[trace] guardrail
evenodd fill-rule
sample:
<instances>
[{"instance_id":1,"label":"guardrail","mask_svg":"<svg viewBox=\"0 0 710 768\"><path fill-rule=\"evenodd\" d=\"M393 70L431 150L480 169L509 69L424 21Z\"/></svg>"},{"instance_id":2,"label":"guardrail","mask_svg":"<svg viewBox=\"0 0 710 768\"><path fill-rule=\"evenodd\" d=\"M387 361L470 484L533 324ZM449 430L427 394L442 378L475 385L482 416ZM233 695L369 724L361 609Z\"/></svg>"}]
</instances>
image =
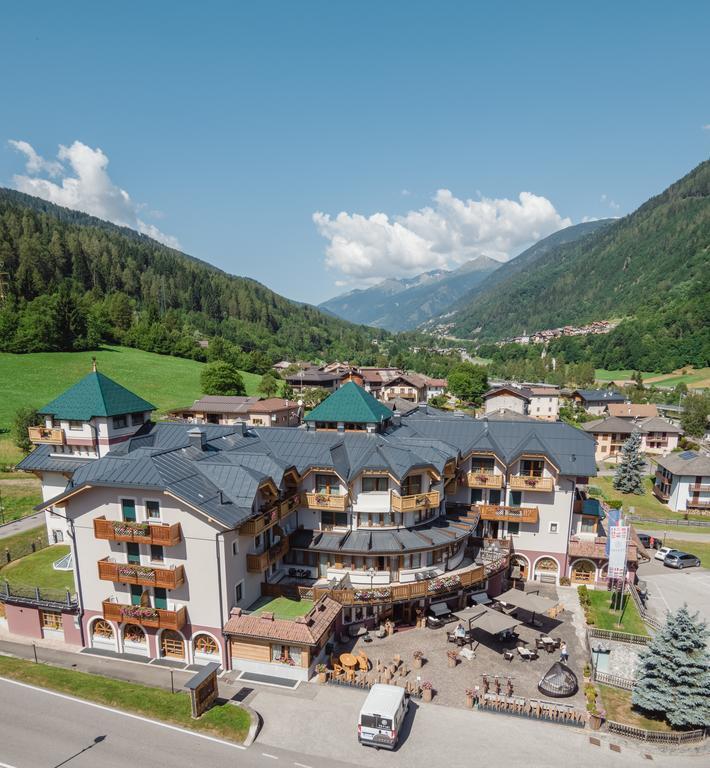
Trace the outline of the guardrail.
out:
<instances>
[{"instance_id":1,"label":"guardrail","mask_svg":"<svg viewBox=\"0 0 710 768\"><path fill-rule=\"evenodd\" d=\"M632 690L635 684L635 681L621 676L599 671L594 671L594 680L599 683L626 690Z\"/></svg>"},{"instance_id":2,"label":"guardrail","mask_svg":"<svg viewBox=\"0 0 710 768\"><path fill-rule=\"evenodd\" d=\"M631 514L627 515L627 519L632 522L637 522L658 524L660 526L679 526L677 527L689 526L693 527L697 526L704 527L710 527L710 520L695 520L677 519L663 518L665 519L647 518Z\"/></svg>"},{"instance_id":3,"label":"guardrail","mask_svg":"<svg viewBox=\"0 0 710 768\"><path fill-rule=\"evenodd\" d=\"M587 638L594 637L600 639L604 639L633 644L646 645L650 642L651 638L646 636L642 636L630 633L620 632L609 630L604 630L592 627L587 627Z\"/></svg>"},{"instance_id":4,"label":"guardrail","mask_svg":"<svg viewBox=\"0 0 710 768\"><path fill-rule=\"evenodd\" d=\"M606 721L607 731L625 737L650 743L673 745L680 745L699 742L704 740L706 733L705 729L697 729L692 731L680 732L649 731L613 721Z\"/></svg>"},{"instance_id":5,"label":"guardrail","mask_svg":"<svg viewBox=\"0 0 710 768\"><path fill-rule=\"evenodd\" d=\"M12 584L7 581L0 583L0 602L38 607L72 610L78 609L78 598L76 594L72 594L69 590L42 588L28 585Z\"/></svg>"},{"instance_id":6,"label":"guardrail","mask_svg":"<svg viewBox=\"0 0 710 768\"><path fill-rule=\"evenodd\" d=\"M642 619L648 626L657 631L661 629L662 623L648 612L639 595L637 587L631 583L628 590L630 592L633 601Z\"/></svg>"}]
</instances>

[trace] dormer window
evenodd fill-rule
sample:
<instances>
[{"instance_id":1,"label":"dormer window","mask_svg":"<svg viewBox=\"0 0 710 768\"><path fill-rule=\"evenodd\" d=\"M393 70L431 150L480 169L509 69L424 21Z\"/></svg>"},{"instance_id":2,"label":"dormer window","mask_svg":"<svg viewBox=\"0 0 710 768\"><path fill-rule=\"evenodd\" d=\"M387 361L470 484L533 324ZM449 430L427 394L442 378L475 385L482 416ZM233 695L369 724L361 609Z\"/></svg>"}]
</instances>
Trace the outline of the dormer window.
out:
<instances>
[{"instance_id":1,"label":"dormer window","mask_svg":"<svg viewBox=\"0 0 710 768\"><path fill-rule=\"evenodd\" d=\"M114 429L121 429L125 428L128 424L127 423L127 415L120 415L118 416L114 416L112 422Z\"/></svg>"},{"instance_id":2,"label":"dormer window","mask_svg":"<svg viewBox=\"0 0 710 768\"><path fill-rule=\"evenodd\" d=\"M135 413L131 414L131 422L132 426L142 426L144 422L144 413L140 412L141 413Z\"/></svg>"},{"instance_id":3,"label":"dormer window","mask_svg":"<svg viewBox=\"0 0 710 768\"><path fill-rule=\"evenodd\" d=\"M78 431L83 430L84 426L84 422L76 420L70 420L69 423L69 429Z\"/></svg>"},{"instance_id":4,"label":"dormer window","mask_svg":"<svg viewBox=\"0 0 710 768\"><path fill-rule=\"evenodd\" d=\"M363 477L362 482L362 492L388 492L388 477Z\"/></svg>"},{"instance_id":5,"label":"dormer window","mask_svg":"<svg viewBox=\"0 0 710 768\"><path fill-rule=\"evenodd\" d=\"M414 476L409 476L402 482L402 496L418 495L422 493L422 479L421 475L412 475Z\"/></svg>"}]
</instances>

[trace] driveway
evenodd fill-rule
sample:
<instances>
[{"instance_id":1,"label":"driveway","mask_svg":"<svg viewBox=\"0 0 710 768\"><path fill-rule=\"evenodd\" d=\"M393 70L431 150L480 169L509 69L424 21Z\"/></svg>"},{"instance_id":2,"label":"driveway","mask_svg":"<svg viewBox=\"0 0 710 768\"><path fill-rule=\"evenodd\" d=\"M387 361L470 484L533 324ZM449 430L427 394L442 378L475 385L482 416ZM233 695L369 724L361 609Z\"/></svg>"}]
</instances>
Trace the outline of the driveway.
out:
<instances>
[{"instance_id":1,"label":"driveway","mask_svg":"<svg viewBox=\"0 0 710 768\"><path fill-rule=\"evenodd\" d=\"M710 571L703 568L696 568L679 571L665 567L661 562L652 560L639 566L638 576L648 584L649 594L648 607L659 619L663 620L667 611L673 611L687 603L692 612L699 611L702 618L710 623L710 601L708 597L710 590Z\"/></svg>"}]
</instances>

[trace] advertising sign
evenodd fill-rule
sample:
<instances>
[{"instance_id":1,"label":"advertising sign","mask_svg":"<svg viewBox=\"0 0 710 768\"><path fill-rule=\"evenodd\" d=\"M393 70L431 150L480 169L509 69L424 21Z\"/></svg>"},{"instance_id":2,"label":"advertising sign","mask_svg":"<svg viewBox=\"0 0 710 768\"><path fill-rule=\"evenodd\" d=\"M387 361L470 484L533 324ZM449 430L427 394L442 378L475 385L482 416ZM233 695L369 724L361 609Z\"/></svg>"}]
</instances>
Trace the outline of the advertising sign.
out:
<instances>
[{"instance_id":1,"label":"advertising sign","mask_svg":"<svg viewBox=\"0 0 710 768\"><path fill-rule=\"evenodd\" d=\"M609 565L608 570L609 578L614 579L622 579L625 575L627 555L627 546L630 530L628 526L616 526L609 528L608 544L609 546Z\"/></svg>"}]
</instances>

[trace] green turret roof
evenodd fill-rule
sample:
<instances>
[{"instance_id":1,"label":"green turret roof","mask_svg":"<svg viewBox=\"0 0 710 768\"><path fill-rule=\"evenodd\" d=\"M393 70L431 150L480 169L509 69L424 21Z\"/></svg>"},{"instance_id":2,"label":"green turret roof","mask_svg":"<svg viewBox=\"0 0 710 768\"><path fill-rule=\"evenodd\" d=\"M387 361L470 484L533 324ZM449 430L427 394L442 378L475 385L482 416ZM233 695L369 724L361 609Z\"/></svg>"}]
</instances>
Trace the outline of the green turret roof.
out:
<instances>
[{"instance_id":1,"label":"green turret roof","mask_svg":"<svg viewBox=\"0 0 710 768\"><path fill-rule=\"evenodd\" d=\"M305 417L305 421L335 423L340 422L365 424L370 423L378 424L392 418L392 411L355 383L351 381L334 392Z\"/></svg>"},{"instance_id":2,"label":"green turret roof","mask_svg":"<svg viewBox=\"0 0 710 768\"><path fill-rule=\"evenodd\" d=\"M51 415L59 419L87 421L94 417L106 417L155 410L155 406L101 373L93 371L38 411L41 414Z\"/></svg>"}]
</instances>

